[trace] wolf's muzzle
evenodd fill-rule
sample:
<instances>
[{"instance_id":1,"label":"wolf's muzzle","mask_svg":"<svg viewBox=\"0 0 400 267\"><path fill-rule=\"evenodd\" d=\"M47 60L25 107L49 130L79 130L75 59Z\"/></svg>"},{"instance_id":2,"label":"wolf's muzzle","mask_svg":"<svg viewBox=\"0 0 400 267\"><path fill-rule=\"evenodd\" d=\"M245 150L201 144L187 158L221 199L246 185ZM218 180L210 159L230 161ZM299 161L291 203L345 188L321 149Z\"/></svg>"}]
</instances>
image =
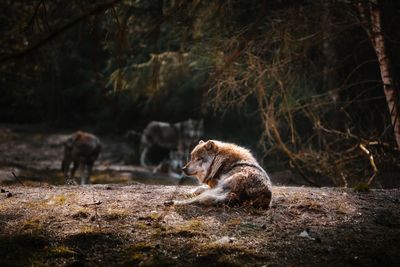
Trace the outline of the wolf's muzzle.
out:
<instances>
[{"instance_id":1,"label":"wolf's muzzle","mask_svg":"<svg viewBox=\"0 0 400 267\"><path fill-rule=\"evenodd\" d=\"M186 174L187 174L187 165L186 165L182 167L182 171Z\"/></svg>"},{"instance_id":2,"label":"wolf's muzzle","mask_svg":"<svg viewBox=\"0 0 400 267\"><path fill-rule=\"evenodd\" d=\"M195 174L196 173L192 173L188 170L188 166L186 164L182 169L183 173L188 176L191 176Z\"/></svg>"}]
</instances>

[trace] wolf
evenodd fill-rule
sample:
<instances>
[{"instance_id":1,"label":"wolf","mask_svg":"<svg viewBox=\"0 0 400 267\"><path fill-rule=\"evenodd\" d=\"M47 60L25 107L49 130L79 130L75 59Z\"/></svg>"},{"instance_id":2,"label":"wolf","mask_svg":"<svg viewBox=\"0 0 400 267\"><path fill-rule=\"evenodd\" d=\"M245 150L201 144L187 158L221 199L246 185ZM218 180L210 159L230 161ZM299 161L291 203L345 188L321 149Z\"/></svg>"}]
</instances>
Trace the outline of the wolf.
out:
<instances>
[{"instance_id":1,"label":"wolf","mask_svg":"<svg viewBox=\"0 0 400 267\"><path fill-rule=\"evenodd\" d=\"M194 176L202 183L206 185L198 188L194 193L198 196L186 200L167 202L166 205L176 205L199 204L208 206L216 204L239 205L251 205L257 208L269 208L272 196L272 187L270 179L267 173L257 162L249 150L234 144L213 140L205 142L201 140L191 153L191 159L183 168L183 172L189 176Z\"/></svg>"},{"instance_id":2,"label":"wolf","mask_svg":"<svg viewBox=\"0 0 400 267\"><path fill-rule=\"evenodd\" d=\"M153 121L148 124L143 131L140 144L141 150L140 162L142 166L148 166L149 151L156 146L177 152L181 158L179 159L173 159L181 161L181 168L188 157L190 149L199 141L204 131L203 125L203 120L195 120L189 119L185 121L172 124L167 122Z\"/></svg>"},{"instance_id":3,"label":"wolf","mask_svg":"<svg viewBox=\"0 0 400 267\"><path fill-rule=\"evenodd\" d=\"M91 174L94 163L97 159L100 153L102 147L99 138L92 134L86 132L78 131L71 135L64 143L64 153L62 161L62 170L63 170L65 179L67 179L70 168L71 163L73 163L73 167L70 174L70 178L73 178L78 167L80 171L81 181L82 185L89 183L89 179Z\"/></svg>"}]
</instances>

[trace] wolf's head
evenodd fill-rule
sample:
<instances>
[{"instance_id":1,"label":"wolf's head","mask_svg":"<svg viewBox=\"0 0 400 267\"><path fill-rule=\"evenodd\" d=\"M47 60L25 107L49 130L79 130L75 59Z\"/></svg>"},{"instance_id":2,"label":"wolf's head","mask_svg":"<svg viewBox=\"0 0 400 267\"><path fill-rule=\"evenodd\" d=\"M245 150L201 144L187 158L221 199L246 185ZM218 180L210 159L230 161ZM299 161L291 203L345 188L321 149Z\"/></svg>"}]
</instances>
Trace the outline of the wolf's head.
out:
<instances>
[{"instance_id":1,"label":"wolf's head","mask_svg":"<svg viewBox=\"0 0 400 267\"><path fill-rule=\"evenodd\" d=\"M211 140L206 142L200 140L197 146L192 150L190 160L182 169L185 174L189 176L195 176L200 182L204 182L207 176L209 176L213 163L216 158L218 150L216 142Z\"/></svg>"},{"instance_id":2,"label":"wolf's head","mask_svg":"<svg viewBox=\"0 0 400 267\"><path fill-rule=\"evenodd\" d=\"M203 120L196 120L188 119L187 121L181 122L175 124L175 127L179 129L181 138L183 143L185 147L189 148L197 142L198 142L204 132L204 129L203 124L204 126Z\"/></svg>"},{"instance_id":3,"label":"wolf's head","mask_svg":"<svg viewBox=\"0 0 400 267\"><path fill-rule=\"evenodd\" d=\"M185 174L189 176L195 176L200 182L205 183L212 187L216 185L222 174L233 165L237 162L249 162L256 163L255 159L249 150L234 144L213 140L206 141L208 142L200 141L191 153L191 159L182 169Z\"/></svg>"}]
</instances>

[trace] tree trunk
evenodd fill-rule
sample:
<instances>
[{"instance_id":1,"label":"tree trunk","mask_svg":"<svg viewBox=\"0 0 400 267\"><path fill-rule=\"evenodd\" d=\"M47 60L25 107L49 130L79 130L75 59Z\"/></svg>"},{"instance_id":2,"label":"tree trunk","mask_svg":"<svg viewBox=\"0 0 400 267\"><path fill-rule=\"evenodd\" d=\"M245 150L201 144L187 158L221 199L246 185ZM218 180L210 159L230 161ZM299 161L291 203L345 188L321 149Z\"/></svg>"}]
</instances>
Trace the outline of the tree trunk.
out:
<instances>
[{"instance_id":1,"label":"tree trunk","mask_svg":"<svg viewBox=\"0 0 400 267\"><path fill-rule=\"evenodd\" d=\"M382 9L382 4L381 0L371 0L358 3L358 8L363 25L370 39L376 53L380 69L381 77L383 83L383 87L391 119L392 126L394 131L394 136L397 144L397 148L400 149L400 120L398 112L399 112L399 88L396 88L392 74L391 64L390 59L387 53L384 35Z\"/></svg>"}]
</instances>

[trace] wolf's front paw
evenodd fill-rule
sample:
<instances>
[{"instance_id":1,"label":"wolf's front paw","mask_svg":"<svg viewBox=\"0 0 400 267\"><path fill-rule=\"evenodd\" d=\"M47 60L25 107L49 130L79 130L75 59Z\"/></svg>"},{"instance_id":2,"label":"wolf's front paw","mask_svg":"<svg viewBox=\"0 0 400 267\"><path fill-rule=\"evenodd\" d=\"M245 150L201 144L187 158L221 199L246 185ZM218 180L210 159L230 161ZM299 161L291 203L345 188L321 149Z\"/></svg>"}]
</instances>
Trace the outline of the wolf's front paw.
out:
<instances>
[{"instance_id":1,"label":"wolf's front paw","mask_svg":"<svg viewBox=\"0 0 400 267\"><path fill-rule=\"evenodd\" d=\"M206 185L207 186L200 186L195 189L191 194L196 196L197 195L198 195L209 189L210 187Z\"/></svg>"}]
</instances>

